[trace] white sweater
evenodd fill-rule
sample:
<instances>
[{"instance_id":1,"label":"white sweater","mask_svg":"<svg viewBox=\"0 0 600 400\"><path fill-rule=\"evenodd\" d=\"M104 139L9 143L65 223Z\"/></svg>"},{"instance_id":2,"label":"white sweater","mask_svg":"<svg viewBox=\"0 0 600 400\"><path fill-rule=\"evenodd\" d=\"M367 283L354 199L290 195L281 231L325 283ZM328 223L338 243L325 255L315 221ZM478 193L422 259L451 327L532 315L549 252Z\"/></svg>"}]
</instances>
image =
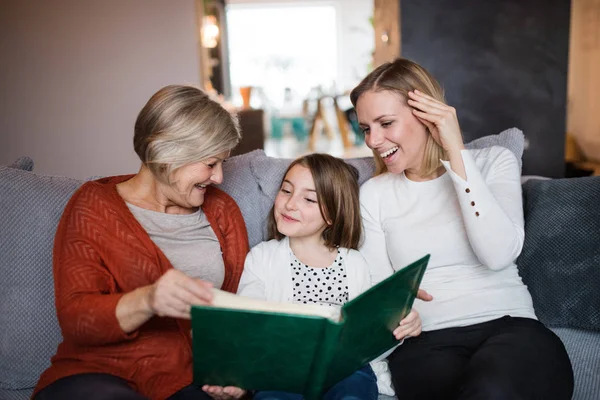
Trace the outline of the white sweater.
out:
<instances>
[{"instance_id":1,"label":"white sweater","mask_svg":"<svg viewBox=\"0 0 600 400\"><path fill-rule=\"evenodd\" d=\"M264 300L291 303L293 299L292 272L289 241L286 236L282 241L273 240L260 243L251 249L246 258L244 268L238 288L238 295ZM344 258L348 282L349 299L353 298L370 287L370 277L368 267L361 254L357 250L340 249L341 253Z\"/></svg>"},{"instance_id":2,"label":"white sweater","mask_svg":"<svg viewBox=\"0 0 600 400\"><path fill-rule=\"evenodd\" d=\"M449 162L443 162L446 172L438 178L423 182L410 181L404 174L386 173L368 180L361 188L361 208L366 238L360 249L371 269L371 278L374 284L389 276L393 271L403 267L427 254L432 255L421 286L435 298L432 302L415 301L414 308L420 313L424 331L477 324L508 315L516 317L536 318L530 294L519 276L515 260L521 251L524 239L524 224L519 166L515 157L508 149L496 146L479 150L465 150L461 152L466 171L467 181L452 172Z\"/></svg>"},{"instance_id":3,"label":"white sweater","mask_svg":"<svg viewBox=\"0 0 600 400\"><path fill-rule=\"evenodd\" d=\"M293 301L292 272L289 241L287 237L280 241L274 240L260 243L251 249L246 258L244 268L237 291L238 295L264 300L289 303ZM349 299L353 299L371 286L369 268L362 255L356 250L340 248L341 253L344 258L347 278ZM370 363L377 377L378 391L383 394L394 395L391 385L391 378L386 361L382 359L390 353L388 352L376 360Z\"/></svg>"}]
</instances>

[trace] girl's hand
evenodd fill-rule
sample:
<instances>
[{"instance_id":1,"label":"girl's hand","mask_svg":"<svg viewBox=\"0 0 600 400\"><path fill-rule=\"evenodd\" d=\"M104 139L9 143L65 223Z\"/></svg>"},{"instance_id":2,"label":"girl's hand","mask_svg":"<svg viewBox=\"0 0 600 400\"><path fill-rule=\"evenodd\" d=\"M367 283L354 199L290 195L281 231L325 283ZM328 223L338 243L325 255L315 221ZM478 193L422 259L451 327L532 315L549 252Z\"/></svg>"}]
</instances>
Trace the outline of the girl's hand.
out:
<instances>
[{"instance_id":1,"label":"girl's hand","mask_svg":"<svg viewBox=\"0 0 600 400\"><path fill-rule=\"evenodd\" d=\"M228 400L239 399L243 397L246 393L246 391L240 388L231 386L225 387L204 385L201 389L213 398L217 400Z\"/></svg>"},{"instance_id":2,"label":"girl's hand","mask_svg":"<svg viewBox=\"0 0 600 400\"><path fill-rule=\"evenodd\" d=\"M191 305L196 304L207 305L211 303L213 295L211 289L213 284L201 280L192 278L180 271L175 269L170 269L153 284L149 288L146 301L150 312L155 315L168 317L190 319Z\"/></svg>"},{"instance_id":3,"label":"girl's hand","mask_svg":"<svg viewBox=\"0 0 600 400\"><path fill-rule=\"evenodd\" d=\"M398 328L397 328L392 332L397 340L400 340L407 337L420 335L422 326L422 322L420 317L417 311L413 309L400 323Z\"/></svg>"},{"instance_id":4,"label":"girl's hand","mask_svg":"<svg viewBox=\"0 0 600 400\"><path fill-rule=\"evenodd\" d=\"M455 109L417 90L408 93L408 104L414 108L412 112L430 131L435 141L443 147L448 154L463 150L464 145Z\"/></svg>"}]
</instances>

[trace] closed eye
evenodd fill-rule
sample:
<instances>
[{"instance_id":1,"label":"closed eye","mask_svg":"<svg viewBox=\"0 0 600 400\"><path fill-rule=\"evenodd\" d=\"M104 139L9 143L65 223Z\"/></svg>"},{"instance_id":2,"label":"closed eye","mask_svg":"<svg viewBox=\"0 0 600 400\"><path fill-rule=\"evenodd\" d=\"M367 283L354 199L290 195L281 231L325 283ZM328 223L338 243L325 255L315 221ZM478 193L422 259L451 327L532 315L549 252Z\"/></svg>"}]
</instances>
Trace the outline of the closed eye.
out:
<instances>
[{"instance_id":1,"label":"closed eye","mask_svg":"<svg viewBox=\"0 0 600 400\"><path fill-rule=\"evenodd\" d=\"M383 127L389 127L392 123L394 121L385 121L387 122L382 122L381 125Z\"/></svg>"},{"instance_id":2,"label":"closed eye","mask_svg":"<svg viewBox=\"0 0 600 400\"><path fill-rule=\"evenodd\" d=\"M288 194L292 193L288 190L283 188L282 187L280 191L283 193Z\"/></svg>"},{"instance_id":3,"label":"closed eye","mask_svg":"<svg viewBox=\"0 0 600 400\"><path fill-rule=\"evenodd\" d=\"M317 201L309 198L305 198L306 201L312 203L317 203Z\"/></svg>"},{"instance_id":4,"label":"closed eye","mask_svg":"<svg viewBox=\"0 0 600 400\"><path fill-rule=\"evenodd\" d=\"M215 168L218 163L223 161L221 160L214 160L211 162L204 161L204 164L210 169L211 169Z\"/></svg>"}]
</instances>

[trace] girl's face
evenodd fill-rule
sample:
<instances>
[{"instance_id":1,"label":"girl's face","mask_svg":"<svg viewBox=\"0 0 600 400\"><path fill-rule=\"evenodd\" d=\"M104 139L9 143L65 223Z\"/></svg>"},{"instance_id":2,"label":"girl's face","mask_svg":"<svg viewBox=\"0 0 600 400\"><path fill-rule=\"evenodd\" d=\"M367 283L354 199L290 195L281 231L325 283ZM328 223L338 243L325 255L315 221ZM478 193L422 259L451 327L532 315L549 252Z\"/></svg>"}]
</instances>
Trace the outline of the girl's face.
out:
<instances>
[{"instance_id":1,"label":"girl's face","mask_svg":"<svg viewBox=\"0 0 600 400\"><path fill-rule=\"evenodd\" d=\"M163 194L172 202L181 207L191 209L200 207L203 204L207 186L213 184L220 184L223 180L223 171L222 166L224 159L228 157L228 152L224 152L201 162L185 165L175 170L171 176L172 185L162 185Z\"/></svg>"},{"instance_id":2,"label":"girl's face","mask_svg":"<svg viewBox=\"0 0 600 400\"><path fill-rule=\"evenodd\" d=\"M290 238L303 239L316 239L320 237L327 225L321 214L320 206L318 202L313 179L310 170L302 165L296 164L287 173L275 200L274 209L274 216L278 231L282 234Z\"/></svg>"},{"instance_id":3,"label":"girl's face","mask_svg":"<svg viewBox=\"0 0 600 400\"><path fill-rule=\"evenodd\" d=\"M414 115L411 108L405 104L400 95L390 91L369 91L362 94L357 101L356 108L359 123L365 134L365 144L382 158L388 170L393 173L401 173L406 170L420 171L422 161L429 133L424 125Z\"/></svg>"}]
</instances>

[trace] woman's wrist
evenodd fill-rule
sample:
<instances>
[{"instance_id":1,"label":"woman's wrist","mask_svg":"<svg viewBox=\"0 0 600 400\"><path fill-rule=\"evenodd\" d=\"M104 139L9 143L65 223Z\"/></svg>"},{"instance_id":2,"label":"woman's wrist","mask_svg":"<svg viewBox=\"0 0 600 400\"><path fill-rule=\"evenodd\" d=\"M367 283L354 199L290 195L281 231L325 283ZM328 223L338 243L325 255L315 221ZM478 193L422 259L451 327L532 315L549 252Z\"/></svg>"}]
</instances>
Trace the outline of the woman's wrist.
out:
<instances>
[{"instance_id":1,"label":"woman's wrist","mask_svg":"<svg viewBox=\"0 0 600 400\"><path fill-rule=\"evenodd\" d=\"M156 312L152 305L153 301L153 295L154 289L153 285L149 285L138 289L141 293L140 294L140 311L144 313L149 317L155 316Z\"/></svg>"},{"instance_id":2,"label":"woman's wrist","mask_svg":"<svg viewBox=\"0 0 600 400\"><path fill-rule=\"evenodd\" d=\"M145 286L123 295L117 305L116 313L117 319L123 331L129 333L137 329L156 314L151 306L152 286Z\"/></svg>"},{"instance_id":3,"label":"woman's wrist","mask_svg":"<svg viewBox=\"0 0 600 400\"><path fill-rule=\"evenodd\" d=\"M450 164L452 171L465 180L467 179L466 174L464 163L462 157L461 151L465 149L463 144L462 146L456 146L453 150L447 151L448 156Z\"/></svg>"},{"instance_id":4,"label":"woman's wrist","mask_svg":"<svg viewBox=\"0 0 600 400\"><path fill-rule=\"evenodd\" d=\"M465 149L465 147L463 143L461 141L461 143L445 148L445 150L449 158L461 157L462 159L461 152L461 151Z\"/></svg>"}]
</instances>

